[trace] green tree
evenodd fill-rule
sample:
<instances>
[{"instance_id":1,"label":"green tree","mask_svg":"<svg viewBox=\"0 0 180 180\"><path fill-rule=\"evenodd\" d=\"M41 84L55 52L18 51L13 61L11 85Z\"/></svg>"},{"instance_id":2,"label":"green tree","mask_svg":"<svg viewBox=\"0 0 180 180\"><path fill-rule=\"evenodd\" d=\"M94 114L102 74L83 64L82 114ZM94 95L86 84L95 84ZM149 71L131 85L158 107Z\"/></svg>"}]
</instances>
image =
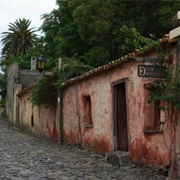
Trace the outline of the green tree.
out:
<instances>
[{"instance_id":1,"label":"green tree","mask_svg":"<svg viewBox=\"0 0 180 180\"><path fill-rule=\"evenodd\" d=\"M23 19L16 20L14 23L11 23L8 25L9 27L8 31L2 33L2 40L1 40L3 44L2 55L5 55L6 59L10 59L8 58L12 55L18 56L18 53L26 54L28 49L34 45L36 41L36 37L34 28L29 28L31 21L23 18Z\"/></svg>"},{"instance_id":2,"label":"green tree","mask_svg":"<svg viewBox=\"0 0 180 180\"><path fill-rule=\"evenodd\" d=\"M180 7L180 3L176 2L156 1L147 0L137 1L101 0L75 0L61 1L57 0L58 9L54 9L51 13L42 15L43 23L41 29L45 35L44 40L44 51L48 57L47 66L52 67L57 63L57 59L61 57L63 60L62 67L59 78L55 84L58 88L61 84L61 83L75 76L80 75L93 68L102 65L133 51L137 48L148 45L150 43L155 43L153 39L161 38L163 34L168 32L171 28L171 19ZM34 100L37 100L36 95L40 95L43 88L41 85L35 88L35 94L33 94ZM46 83L42 86L47 87Z\"/></svg>"},{"instance_id":3,"label":"green tree","mask_svg":"<svg viewBox=\"0 0 180 180\"><path fill-rule=\"evenodd\" d=\"M146 44L147 42L146 38L151 38L150 34L154 35L154 39L162 38L163 34L168 33L171 29L171 20L172 18L180 8L180 2L154 1L148 0L136 1L132 1L104 0L103 2L100 0L81 0L82 3L75 8L72 13L75 21L77 23L77 27L80 34L81 38L93 47L99 46L103 46L109 54L109 61L113 60L135 49ZM71 3L75 2L75 0L70 0ZM124 40L128 38L128 41ZM135 30L137 32L135 35ZM136 35L139 34L138 37ZM140 40L140 36L142 37Z\"/></svg>"},{"instance_id":4,"label":"green tree","mask_svg":"<svg viewBox=\"0 0 180 180\"><path fill-rule=\"evenodd\" d=\"M157 1L147 0L137 1L101 0L70 0L66 1L57 1L58 9L54 9L50 14L46 14L42 16L43 21L42 30L45 35L45 40L47 43L47 52L56 59L58 57L76 58L83 63L95 67L99 66L118 58L134 50L151 42L152 37L155 39L162 38L163 34L168 33L171 28L171 20L172 18L180 8L180 2Z\"/></svg>"},{"instance_id":5,"label":"green tree","mask_svg":"<svg viewBox=\"0 0 180 180\"><path fill-rule=\"evenodd\" d=\"M19 64L19 68L24 69L30 69L31 67L31 57L39 57L39 55L44 54L45 51L44 46L44 38L42 37L38 38L36 38L36 42L33 47L29 47L26 52L26 54L25 54L22 52L20 52L17 54L16 55L12 54L9 56L8 60L5 58L1 59L0 64L0 68L1 66L2 73L0 73L0 95L2 96L2 100L0 103L1 106L3 106L5 105L5 101L7 86L7 70L10 65L16 62ZM52 66L52 63L51 66L49 65L45 67L48 69L55 66L54 65L54 63ZM49 59L46 59L49 61L50 57Z\"/></svg>"}]
</instances>

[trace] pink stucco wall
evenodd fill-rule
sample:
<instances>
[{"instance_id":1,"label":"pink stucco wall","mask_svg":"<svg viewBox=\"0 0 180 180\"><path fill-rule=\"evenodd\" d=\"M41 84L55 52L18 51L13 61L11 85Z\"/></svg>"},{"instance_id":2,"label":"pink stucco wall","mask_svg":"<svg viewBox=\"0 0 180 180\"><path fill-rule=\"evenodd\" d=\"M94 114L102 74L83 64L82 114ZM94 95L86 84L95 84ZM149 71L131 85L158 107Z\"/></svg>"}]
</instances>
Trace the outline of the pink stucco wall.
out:
<instances>
[{"instance_id":1,"label":"pink stucco wall","mask_svg":"<svg viewBox=\"0 0 180 180\"><path fill-rule=\"evenodd\" d=\"M95 78L90 79L83 83L78 84L70 87L64 91L63 98L63 105L64 135L64 139L70 142L75 143L79 143L84 146L96 149L102 152L112 151L112 134L108 132L112 132L112 121L110 121L112 115L111 110L112 112L111 104L112 99L110 95L111 93L111 85L107 81L107 75L97 78L98 82L98 86ZM92 110L92 114L93 128L85 128L85 124L83 122L83 95L87 95L88 93L91 97Z\"/></svg>"},{"instance_id":2,"label":"pink stucco wall","mask_svg":"<svg viewBox=\"0 0 180 180\"><path fill-rule=\"evenodd\" d=\"M119 80L126 79L127 106L128 122L128 131L129 149L133 162L136 163L152 164L158 167L165 168L170 165L170 154L169 150L171 143L172 134L170 125L163 133L146 133L144 132L146 120L146 98L144 86L146 84L154 81L154 79L144 79L137 76L137 66L142 63L131 61L123 65L85 79L70 85L63 90L63 123L64 127L63 130L64 140L74 144L80 144L84 147L95 149L101 153L111 152L114 150L113 129L113 96L112 98L113 91L112 84ZM92 113L92 117L93 127L87 128L83 122L83 95L91 95ZM168 53L166 58L175 58L174 54L175 50L172 50L170 56ZM154 57L153 54L148 57ZM178 153L178 148L176 150Z\"/></svg>"},{"instance_id":3,"label":"pink stucco wall","mask_svg":"<svg viewBox=\"0 0 180 180\"><path fill-rule=\"evenodd\" d=\"M44 106L40 106L39 109L39 116L40 122L39 120L38 128L39 132L45 135L50 138L55 140L59 140L59 121L58 117L59 117L57 112L58 112L57 106L55 105L53 106L46 107Z\"/></svg>"}]
</instances>

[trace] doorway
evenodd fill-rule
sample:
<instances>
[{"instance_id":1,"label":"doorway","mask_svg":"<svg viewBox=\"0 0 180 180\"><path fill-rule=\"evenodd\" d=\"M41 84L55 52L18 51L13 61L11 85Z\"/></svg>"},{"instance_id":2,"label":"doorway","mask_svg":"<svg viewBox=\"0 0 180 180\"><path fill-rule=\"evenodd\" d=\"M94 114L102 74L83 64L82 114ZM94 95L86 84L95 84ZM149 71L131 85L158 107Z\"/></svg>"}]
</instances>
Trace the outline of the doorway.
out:
<instances>
[{"instance_id":1,"label":"doorway","mask_svg":"<svg viewBox=\"0 0 180 180\"><path fill-rule=\"evenodd\" d=\"M118 151L127 151L129 150L128 145L128 134L127 117L127 110L126 93L126 83L124 82L120 83L113 86L114 92L114 149Z\"/></svg>"}]
</instances>

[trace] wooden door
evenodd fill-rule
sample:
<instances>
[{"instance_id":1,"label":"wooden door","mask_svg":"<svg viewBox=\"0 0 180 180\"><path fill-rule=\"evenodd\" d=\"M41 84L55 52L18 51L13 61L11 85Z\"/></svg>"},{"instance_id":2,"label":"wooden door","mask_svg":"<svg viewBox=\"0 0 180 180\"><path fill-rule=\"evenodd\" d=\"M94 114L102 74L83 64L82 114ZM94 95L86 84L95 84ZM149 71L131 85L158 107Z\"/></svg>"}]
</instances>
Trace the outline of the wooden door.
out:
<instances>
[{"instance_id":1,"label":"wooden door","mask_svg":"<svg viewBox=\"0 0 180 180\"><path fill-rule=\"evenodd\" d=\"M114 86L114 123L114 128L115 144L115 150L124 151L128 151L128 136L127 119L127 111L126 94L126 88L125 83L121 83L119 84Z\"/></svg>"}]
</instances>

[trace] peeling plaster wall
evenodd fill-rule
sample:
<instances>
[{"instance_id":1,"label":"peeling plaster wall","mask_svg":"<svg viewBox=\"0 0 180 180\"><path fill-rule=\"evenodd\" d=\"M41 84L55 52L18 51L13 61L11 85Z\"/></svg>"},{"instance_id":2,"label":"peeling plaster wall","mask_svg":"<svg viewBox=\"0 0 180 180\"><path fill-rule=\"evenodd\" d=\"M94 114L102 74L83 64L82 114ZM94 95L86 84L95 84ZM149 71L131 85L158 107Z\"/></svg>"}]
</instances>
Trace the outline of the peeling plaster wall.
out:
<instances>
[{"instance_id":1,"label":"peeling plaster wall","mask_svg":"<svg viewBox=\"0 0 180 180\"><path fill-rule=\"evenodd\" d=\"M164 139L163 134L155 133L150 134L144 133L146 117L146 108L147 100L145 94L144 84L146 84L153 81L150 79L144 79L137 77L137 66L135 66L131 69L132 73L132 77L131 75L130 80L128 83L128 98L129 130L129 140L130 152L132 159L133 162L136 163L152 164L158 167L163 166L167 167L170 163L170 160L169 151L164 143ZM169 133L167 128L166 132L167 146L170 147L169 137L172 137Z\"/></svg>"},{"instance_id":2,"label":"peeling plaster wall","mask_svg":"<svg viewBox=\"0 0 180 180\"><path fill-rule=\"evenodd\" d=\"M18 126L19 124L18 125L19 113L19 103L17 95L22 89L22 84L15 84L14 87L14 98L13 96L14 101L12 102L14 102L13 117L12 121L14 125Z\"/></svg>"},{"instance_id":3,"label":"peeling plaster wall","mask_svg":"<svg viewBox=\"0 0 180 180\"><path fill-rule=\"evenodd\" d=\"M63 94L63 132L63 139L68 142L75 144L77 144L81 143L82 136L81 135L81 121L79 105L78 103L79 103L77 91L77 86L75 86L68 88Z\"/></svg>"},{"instance_id":4,"label":"peeling plaster wall","mask_svg":"<svg viewBox=\"0 0 180 180\"><path fill-rule=\"evenodd\" d=\"M111 134L107 132L112 132L113 124L112 126L112 121L108 120L112 118L112 110L111 106L112 102L112 98L110 95L112 90L111 89L111 85L107 83L109 82L109 77L105 74L96 78L96 77L90 79L83 83L80 83L78 93L79 91L79 102L80 112L81 118L83 115L84 107L83 100L82 102L83 95L89 94L91 96L92 112L91 111L93 127L91 128L86 128L84 122L83 124L81 120L82 127L81 131L82 133L83 141L83 145L97 150L103 153L110 151L112 148L112 134Z\"/></svg>"},{"instance_id":5,"label":"peeling plaster wall","mask_svg":"<svg viewBox=\"0 0 180 180\"><path fill-rule=\"evenodd\" d=\"M107 91L107 94L111 93L111 85L105 86L107 85L106 81L103 76L100 80L98 77L98 86L96 79L89 79L83 83L79 83L76 85L69 87L63 94L63 104L64 136L64 140L74 144L80 143L82 146L96 149L102 152L110 151L112 148L112 142L111 140L112 136L108 132L112 132L112 122L107 119L111 119L111 113L107 112L110 110L111 111L109 106L111 102L111 97L109 96L106 100L106 94L101 94ZM92 116L93 128L86 128L83 122L83 95L91 95L92 112ZM109 103L105 102L109 101Z\"/></svg>"},{"instance_id":6,"label":"peeling plaster wall","mask_svg":"<svg viewBox=\"0 0 180 180\"><path fill-rule=\"evenodd\" d=\"M57 117L58 116L57 111L57 106L48 107L48 108L44 106L40 106L40 107L32 105L30 98L30 93L28 92L26 93L23 94L23 95L19 97L19 110L20 108L19 115L19 126L20 128L29 130L35 134L41 135L51 139L58 140L59 138L59 121ZM32 123L32 117L33 119L33 126Z\"/></svg>"},{"instance_id":7,"label":"peeling plaster wall","mask_svg":"<svg viewBox=\"0 0 180 180\"><path fill-rule=\"evenodd\" d=\"M176 153L177 161L175 165L175 173L176 173L175 175L180 178L180 112L177 112L177 126L178 124L177 128L176 141L175 140L176 148L175 146L176 150L177 154ZM176 50L176 58L177 60L173 63L176 65L177 69L180 68L180 40L179 38Z\"/></svg>"},{"instance_id":8,"label":"peeling plaster wall","mask_svg":"<svg viewBox=\"0 0 180 180\"><path fill-rule=\"evenodd\" d=\"M39 72L40 71L31 71L23 69L19 69L19 67L18 63L12 63L8 69L7 78L7 88L6 103L4 113L12 124L16 125L17 119L17 114L18 102L16 97L16 93L17 94L26 87L30 85L39 81L42 76ZM46 72L47 75L51 75L53 73L49 72Z\"/></svg>"},{"instance_id":9,"label":"peeling plaster wall","mask_svg":"<svg viewBox=\"0 0 180 180\"><path fill-rule=\"evenodd\" d=\"M14 88L15 82L13 77L18 75L18 65L19 64L15 63L9 66L11 67L8 68L7 81L7 94L6 99L5 110L5 114L10 122L13 123L14 123Z\"/></svg>"},{"instance_id":10,"label":"peeling plaster wall","mask_svg":"<svg viewBox=\"0 0 180 180\"><path fill-rule=\"evenodd\" d=\"M170 147L172 134L169 125L164 133L154 133L150 134L144 133L146 114L146 98L144 86L146 84L154 81L154 79L148 78L144 79L137 76L137 70L138 64L143 64L136 62L130 62L121 66L104 72L98 75L90 77L75 83L64 89L63 96L63 108L64 140L73 144L80 144L84 147L95 149L101 153L106 153L114 150L113 133L113 113L112 84L117 81L127 78L126 88L127 96L128 126L129 150L134 163L152 164L153 165L164 169L170 165L170 154L168 148ZM83 95L90 95L92 107L92 117L93 127L89 128L85 127L83 120ZM173 54L175 50L171 50L171 55L167 54L166 58L172 57L175 58ZM156 57L152 53L149 57ZM166 145L164 142L164 137L166 140Z\"/></svg>"},{"instance_id":11,"label":"peeling plaster wall","mask_svg":"<svg viewBox=\"0 0 180 180\"><path fill-rule=\"evenodd\" d=\"M22 95L24 96L19 97L19 127L23 129L24 128L26 128L34 133L36 133L38 131L37 127L39 123L40 119L39 118L39 110L37 106L33 106L30 99L30 95L27 93L25 94ZM34 126L30 125L32 124L31 122L32 116L33 114L34 122Z\"/></svg>"},{"instance_id":12,"label":"peeling plaster wall","mask_svg":"<svg viewBox=\"0 0 180 180\"><path fill-rule=\"evenodd\" d=\"M38 131L47 137L48 137L55 140L59 140L59 121L57 111L58 113L57 107L59 106L55 105L53 106L46 107L44 106L40 106L39 109L39 119L40 119L37 129L38 127Z\"/></svg>"},{"instance_id":13,"label":"peeling plaster wall","mask_svg":"<svg viewBox=\"0 0 180 180\"><path fill-rule=\"evenodd\" d=\"M64 91L63 102L63 108L64 130L64 136L65 140L73 143L77 142L81 142L82 146L91 148L97 150L102 153L113 151L113 123L112 118L113 114L112 113L113 109L112 104L112 83L118 80L124 79L125 78L129 78L129 76L132 72L132 63L129 64L98 75L80 82L76 84L71 86ZM92 114L93 128L86 128L83 123L83 95L91 95L92 110ZM127 83L127 93L129 90L129 80ZM79 129L79 135L77 130L74 136L74 130ZM72 140L76 136L76 141ZM72 108L74 110L72 113Z\"/></svg>"}]
</instances>

